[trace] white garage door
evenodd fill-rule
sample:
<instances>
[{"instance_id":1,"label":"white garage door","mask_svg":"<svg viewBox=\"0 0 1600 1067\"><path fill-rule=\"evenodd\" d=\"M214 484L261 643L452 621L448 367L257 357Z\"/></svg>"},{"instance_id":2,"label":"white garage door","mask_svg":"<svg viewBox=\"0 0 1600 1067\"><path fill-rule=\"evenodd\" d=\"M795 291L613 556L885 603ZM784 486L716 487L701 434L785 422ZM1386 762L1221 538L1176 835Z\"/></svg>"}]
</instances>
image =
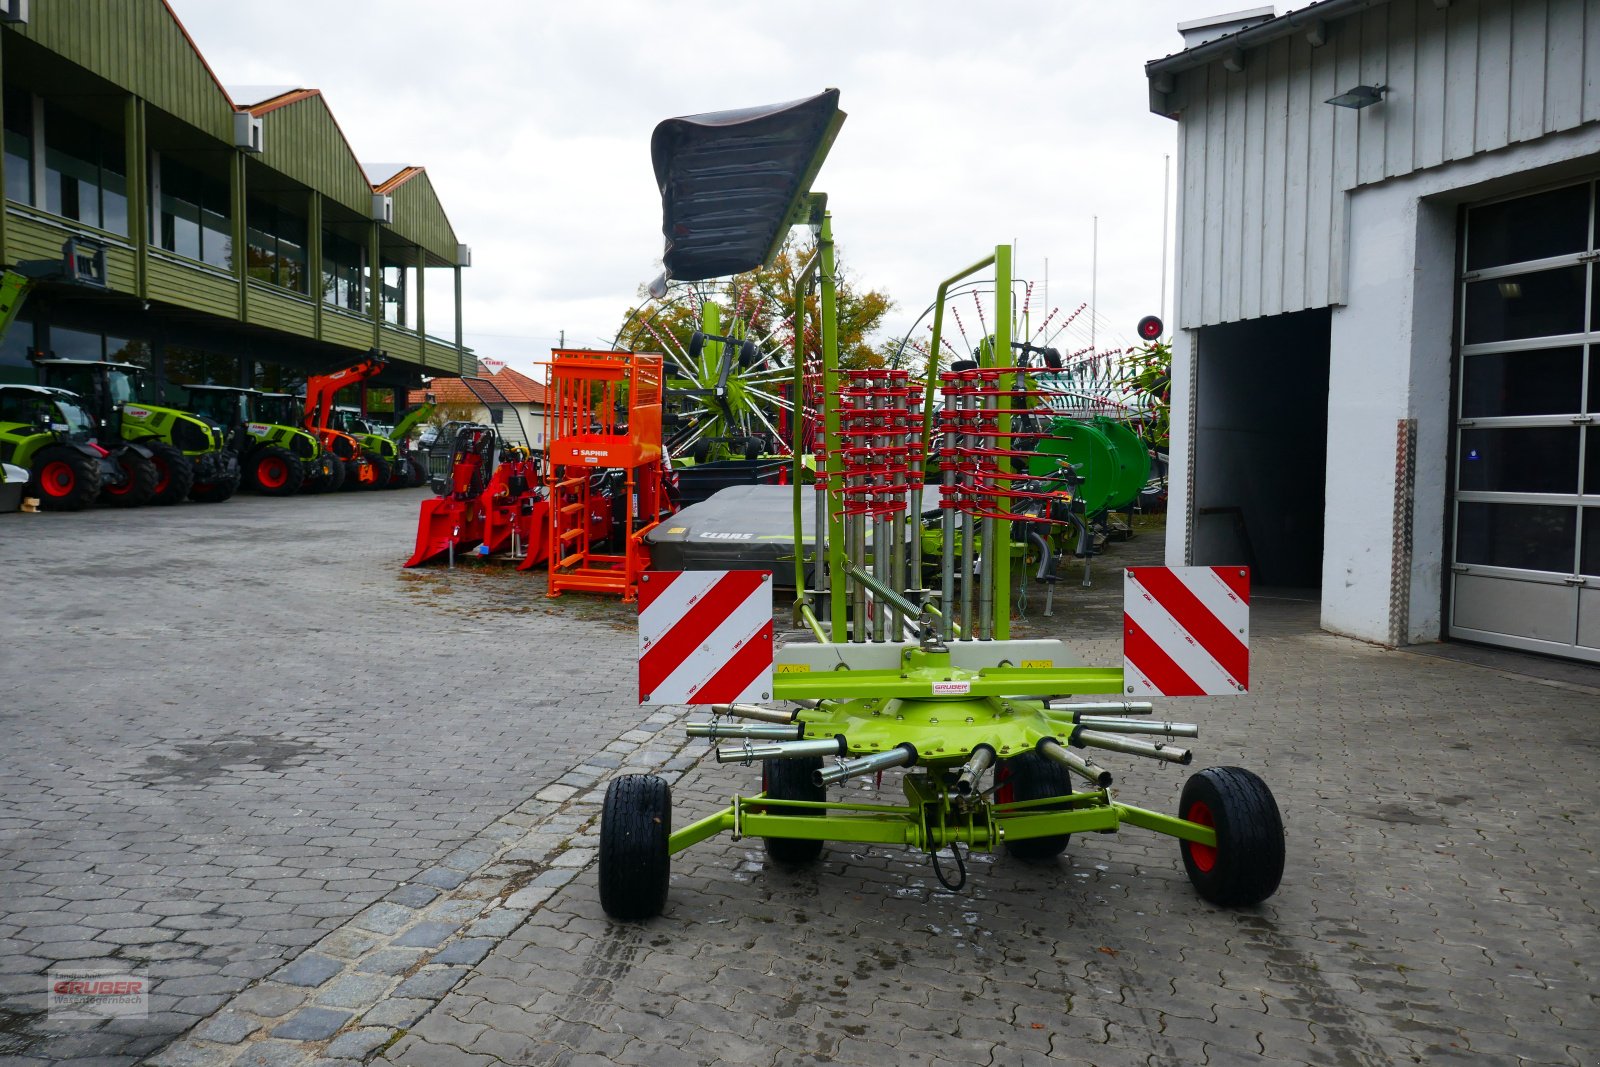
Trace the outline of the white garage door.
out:
<instances>
[{"instance_id":1,"label":"white garage door","mask_svg":"<svg viewBox=\"0 0 1600 1067\"><path fill-rule=\"evenodd\" d=\"M1475 206L1466 213L1457 367L1453 576L1449 631L1452 636L1600 662L1600 428L1593 420L1600 411L1600 216L1595 207L1595 181Z\"/></svg>"}]
</instances>

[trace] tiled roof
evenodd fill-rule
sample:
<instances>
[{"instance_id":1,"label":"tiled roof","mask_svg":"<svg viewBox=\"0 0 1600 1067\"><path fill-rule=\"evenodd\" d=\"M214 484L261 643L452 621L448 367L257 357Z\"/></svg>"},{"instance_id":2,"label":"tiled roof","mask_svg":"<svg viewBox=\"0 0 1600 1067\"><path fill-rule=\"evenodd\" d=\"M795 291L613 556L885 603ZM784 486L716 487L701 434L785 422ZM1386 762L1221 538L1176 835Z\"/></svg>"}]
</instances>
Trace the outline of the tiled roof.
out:
<instances>
[{"instance_id":1,"label":"tiled roof","mask_svg":"<svg viewBox=\"0 0 1600 1067\"><path fill-rule=\"evenodd\" d=\"M542 384L508 367L504 367L497 373L490 373L480 365L478 376L490 380L508 400L514 403L543 405L545 401L545 389ZM483 406L481 401L460 378L436 377L425 388L412 390L408 394L408 402L413 405L424 403L430 391L438 403Z\"/></svg>"}]
</instances>

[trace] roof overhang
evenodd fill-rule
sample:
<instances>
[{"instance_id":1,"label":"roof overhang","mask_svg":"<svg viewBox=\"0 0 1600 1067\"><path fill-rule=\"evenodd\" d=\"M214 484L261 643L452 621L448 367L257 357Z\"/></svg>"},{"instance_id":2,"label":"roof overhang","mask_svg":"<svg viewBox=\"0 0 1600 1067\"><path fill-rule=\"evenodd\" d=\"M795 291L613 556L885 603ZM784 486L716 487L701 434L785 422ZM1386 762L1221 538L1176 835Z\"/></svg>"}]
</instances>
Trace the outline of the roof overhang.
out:
<instances>
[{"instance_id":1,"label":"roof overhang","mask_svg":"<svg viewBox=\"0 0 1600 1067\"><path fill-rule=\"evenodd\" d=\"M1176 114L1168 103L1168 96L1175 90L1177 74L1221 61L1242 60L1244 52L1299 32L1318 32L1321 25L1373 8L1387 5L1391 0L1321 0L1267 21L1256 23L1241 30L1145 64L1145 73L1149 83L1150 109L1155 114L1176 118ZM1189 27L1200 23L1184 23Z\"/></svg>"}]
</instances>

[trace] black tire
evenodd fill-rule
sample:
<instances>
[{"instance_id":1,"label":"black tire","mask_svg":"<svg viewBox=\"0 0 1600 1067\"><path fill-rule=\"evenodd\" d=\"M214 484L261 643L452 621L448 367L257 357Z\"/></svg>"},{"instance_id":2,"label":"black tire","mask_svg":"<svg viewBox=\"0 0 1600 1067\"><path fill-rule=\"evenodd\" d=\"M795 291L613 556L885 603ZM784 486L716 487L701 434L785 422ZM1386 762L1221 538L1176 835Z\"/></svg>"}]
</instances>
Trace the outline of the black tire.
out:
<instances>
[{"instance_id":1,"label":"black tire","mask_svg":"<svg viewBox=\"0 0 1600 1067\"><path fill-rule=\"evenodd\" d=\"M415 456L406 456L405 461L407 472L407 480L406 484L408 488L420 488L427 482L427 473L421 462Z\"/></svg>"},{"instance_id":2,"label":"black tire","mask_svg":"<svg viewBox=\"0 0 1600 1067\"><path fill-rule=\"evenodd\" d=\"M158 480L158 473L152 461L131 448L125 448L114 458L124 477L121 486L114 486L103 481L100 494L101 501L115 507L131 507L147 505L154 497Z\"/></svg>"},{"instance_id":3,"label":"black tire","mask_svg":"<svg viewBox=\"0 0 1600 1067\"><path fill-rule=\"evenodd\" d=\"M177 504L187 498L193 486L195 475L194 462L175 446L162 442L147 442L146 446L152 453L151 460L157 472L157 482L151 504L158 506L168 506Z\"/></svg>"},{"instance_id":4,"label":"black tire","mask_svg":"<svg viewBox=\"0 0 1600 1067\"><path fill-rule=\"evenodd\" d=\"M245 462L247 480L254 491L271 496L288 496L299 492L305 480L305 468L300 459L281 447L269 445L255 450L247 458Z\"/></svg>"},{"instance_id":5,"label":"black tire","mask_svg":"<svg viewBox=\"0 0 1600 1067\"><path fill-rule=\"evenodd\" d=\"M43 448L34 458L25 495L38 497L42 511L78 511L93 504L101 490L103 475L98 458L86 455L74 448L59 445Z\"/></svg>"},{"instance_id":6,"label":"black tire","mask_svg":"<svg viewBox=\"0 0 1600 1067\"><path fill-rule=\"evenodd\" d=\"M373 456L368 459L374 469L374 477L369 487L373 489L389 489L392 475L392 469L389 463L381 457Z\"/></svg>"},{"instance_id":7,"label":"black tire","mask_svg":"<svg viewBox=\"0 0 1600 1067\"><path fill-rule=\"evenodd\" d=\"M329 493L340 491L344 486L346 479L346 471L344 462L337 457L332 455L325 457L319 457L318 463L327 462L328 472L319 483L318 492Z\"/></svg>"},{"instance_id":8,"label":"black tire","mask_svg":"<svg viewBox=\"0 0 1600 1067\"><path fill-rule=\"evenodd\" d=\"M211 504L224 502L232 497L240 487L242 476L237 467L230 467L218 480L209 482L197 481L191 488L189 496L191 500L201 503Z\"/></svg>"},{"instance_id":9,"label":"black tire","mask_svg":"<svg viewBox=\"0 0 1600 1067\"><path fill-rule=\"evenodd\" d=\"M813 775L822 768L822 760L818 757L762 761L762 790L773 799L822 802L826 800L826 788L816 784ZM787 838L762 838L768 857L781 864L796 865L814 862L821 854L824 842L817 840ZM821 817L825 809L793 809L777 808L771 814Z\"/></svg>"},{"instance_id":10,"label":"black tire","mask_svg":"<svg viewBox=\"0 0 1600 1067\"><path fill-rule=\"evenodd\" d=\"M352 491L362 488L363 484L360 477L364 466L364 461L358 459L342 460L343 479L340 487L342 491Z\"/></svg>"},{"instance_id":11,"label":"black tire","mask_svg":"<svg viewBox=\"0 0 1600 1067\"><path fill-rule=\"evenodd\" d=\"M666 901L670 871L668 841L671 831L671 789L666 781L654 775L625 775L612 780L605 794L602 812L598 866L601 906L608 916L621 921L642 921L660 914Z\"/></svg>"},{"instance_id":12,"label":"black tire","mask_svg":"<svg viewBox=\"0 0 1600 1067\"><path fill-rule=\"evenodd\" d=\"M996 802L1001 803L1015 803L1066 795L1075 791L1070 773L1066 767L1034 749L1003 761L998 768ZM1008 853L1027 862L1044 862L1053 860L1064 852L1070 841L1070 834L1057 835L1004 842ZM1055 807L1043 807L1038 811L1063 810Z\"/></svg>"},{"instance_id":13,"label":"black tire","mask_svg":"<svg viewBox=\"0 0 1600 1067\"><path fill-rule=\"evenodd\" d=\"M1181 840L1180 851L1190 880L1202 898L1221 907L1252 906L1272 895L1280 884L1285 862L1285 841L1282 820L1276 801L1266 784L1256 774L1239 767L1206 768L1188 778L1179 801L1179 816L1187 820L1214 826L1218 840L1215 850Z\"/></svg>"}]
</instances>

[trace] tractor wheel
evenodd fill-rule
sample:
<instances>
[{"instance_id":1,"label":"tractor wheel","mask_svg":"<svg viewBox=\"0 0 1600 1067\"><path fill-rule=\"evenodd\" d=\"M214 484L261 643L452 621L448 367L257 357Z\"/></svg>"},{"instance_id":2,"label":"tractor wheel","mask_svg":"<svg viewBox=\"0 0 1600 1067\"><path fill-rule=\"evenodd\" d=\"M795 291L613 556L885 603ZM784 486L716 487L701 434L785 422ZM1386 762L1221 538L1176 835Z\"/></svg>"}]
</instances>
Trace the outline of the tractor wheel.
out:
<instances>
[{"instance_id":1,"label":"tractor wheel","mask_svg":"<svg viewBox=\"0 0 1600 1067\"><path fill-rule=\"evenodd\" d=\"M151 442L146 445L152 453L151 460L157 471L157 482L151 503L160 506L174 505L184 500L192 490L195 474L193 461L175 446L161 442Z\"/></svg>"},{"instance_id":2,"label":"tractor wheel","mask_svg":"<svg viewBox=\"0 0 1600 1067\"><path fill-rule=\"evenodd\" d=\"M996 802L1002 804L1037 800L1070 794L1075 790L1068 768L1035 751L1025 752L1002 762L997 771ZM1042 862L1055 859L1067 848L1071 835L1063 834L1004 842L1011 855L1028 862ZM1031 810L1062 810L1053 807Z\"/></svg>"},{"instance_id":3,"label":"tractor wheel","mask_svg":"<svg viewBox=\"0 0 1600 1067\"><path fill-rule=\"evenodd\" d=\"M189 494L191 500L201 503L221 503L231 498L237 491L241 483L241 474L237 468L231 469L216 481L208 482L197 481L192 487Z\"/></svg>"},{"instance_id":4,"label":"tractor wheel","mask_svg":"<svg viewBox=\"0 0 1600 1067\"><path fill-rule=\"evenodd\" d=\"M1205 769L1189 777L1180 795L1179 817L1216 828L1217 844L1214 848L1181 840L1180 851L1189 878L1202 898L1221 907L1251 906L1271 896L1279 886L1285 862L1284 830L1278 806L1266 784L1256 774L1236 766Z\"/></svg>"},{"instance_id":5,"label":"tractor wheel","mask_svg":"<svg viewBox=\"0 0 1600 1067\"><path fill-rule=\"evenodd\" d=\"M153 462L131 448L126 448L115 458L123 476L122 484L115 486L103 482L100 495L104 502L117 507L133 507L148 504L155 496L158 474Z\"/></svg>"},{"instance_id":6,"label":"tractor wheel","mask_svg":"<svg viewBox=\"0 0 1600 1067\"><path fill-rule=\"evenodd\" d=\"M366 466L365 461L357 459L341 461L344 475L341 487L342 491L353 491L364 487L361 476Z\"/></svg>"},{"instance_id":7,"label":"tractor wheel","mask_svg":"<svg viewBox=\"0 0 1600 1067\"><path fill-rule=\"evenodd\" d=\"M74 511L81 510L94 502L101 489L103 478L98 459L66 446L52 446L41 450L36 458L26 493L39 497L41 510Z\"/></svg>"},{"instance_id":8,"label":"tractor wheel","mask_svg":"<svg viewBox=\"0 0 1600 1067\"><path fill-rule=\"evenodd\" d=\"M390 476L385 488L394 489L402 489L408 486L408 477L407 462L405 457L397 454L390 464Z\"/></svg>"},{"instance_id":9,"label":"tractor wheel","mask_svg":"<svg viewBox=\"0 0 1600 1067\"><path fill-rule=\"evenodd\" d=\"M247 465L250 484L257 491L265 495L288 496L299 491L305 479L305 469L301 461L285 449L275 446L266 446L255 452L249 459Z\"/></svg>"},{"instance_id":10,"label":"tractor wheel","mask_svg":"<svg viewBox=\"0 0 1600 1067\"><path fill-rule=\"evenodd\" d=\"M329 474L322 484L321 491L327 493L340 491L345 486L347 474L345 463L337 457L330 457L328 461L329 465Z\"/></svg>"},{"instance_id":11,"label":"tractor wheel","mask_svg":"<svg viewBox=\"0 0 1600 1067\"><path fill-rule=\"evenodd\" d=\"M427 482L427 474L423 466L416 458L408 456L405 460L407 475L406 488L420 488Z\"/></svg>"},{"instance_id":12,"label":"tractor wheel","mask_svg":"<svg viewBox=\"0 0 1600 1067\"><path fill-rule=\"evenodd\" d=\"M826 800L826 788L815 783L813 776L822 767L822 760L816 757L762 761L762 790L772 799L821 802ZM768 856L780 864L797 865L815 861L821 854L823 842L819 840L768 837L762 839ZM776 808L772 814L821 817L824 809L792 809Z\"/></svg>"},{"instance_id":13,"label":"tractor wheel","mask_svg":"<svg viewBox=\"0 0 1600 1067\"><path fill-rule=\"evenodd\" d=\"M366 487L373 489L384 489L390 487L392 470L389 463L381 457L373 456L369 459L374 473L372 482Z\"/></svg>"},{"instance_id":14,"label":"tractor wheel","mask_svg":"<svg viewBox=\"0 0 1600 1067\"><path fill-rule=\"evenodd\" d=\"M603 803L598 863L601 906L606 914L617 920L630 921L648 919L661 913L666 900L670 870L668 841L671 831L671 789L666 781L654 775L624 775L613 780L608 786Z\"/></svg>"}]
</instances>

